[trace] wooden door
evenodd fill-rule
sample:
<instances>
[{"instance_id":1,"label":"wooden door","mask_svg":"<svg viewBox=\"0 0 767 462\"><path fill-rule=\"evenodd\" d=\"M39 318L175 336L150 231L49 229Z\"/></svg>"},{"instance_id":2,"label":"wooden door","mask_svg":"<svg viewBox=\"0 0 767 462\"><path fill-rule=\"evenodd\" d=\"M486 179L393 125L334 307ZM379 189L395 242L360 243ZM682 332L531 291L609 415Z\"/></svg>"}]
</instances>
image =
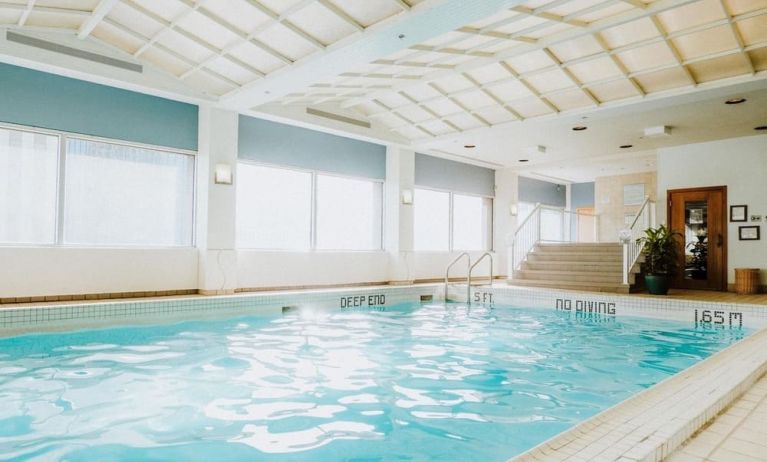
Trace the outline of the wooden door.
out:
<instances>
[{"instance_id":1,"label":"wooden door","mask_svg":"<svg viewBox=\"0 0 767 462\"><path fill-rule=\"evenodd\" d=\"M727 265L727 239L726 186L721 186L668 191L668 222L672 231L678 232L678 247L679 259L673 287L692 289L726 290Z\"/></svg>"}]
</instances>

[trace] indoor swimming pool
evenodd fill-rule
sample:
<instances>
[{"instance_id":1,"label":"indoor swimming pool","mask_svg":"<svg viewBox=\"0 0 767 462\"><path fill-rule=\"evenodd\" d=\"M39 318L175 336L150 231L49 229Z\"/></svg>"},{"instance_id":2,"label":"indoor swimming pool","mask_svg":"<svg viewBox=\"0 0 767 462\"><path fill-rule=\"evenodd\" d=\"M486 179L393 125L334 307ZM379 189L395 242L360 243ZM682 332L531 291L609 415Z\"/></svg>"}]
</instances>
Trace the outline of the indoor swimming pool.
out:
<instances>
[{"instance_id":1,"label":"indoor swimming pool","mask_svg":"<svg viewBox=\"0 0 767 462\"><path fill-rule=\"evenodd\" d=\"M678 321L524 308L409 303L386 307L339 310L290 310L285 313L150 326L127 327L0 338L0 460L35 461L313 461L475 461L502 462L690 366L750 334L749 328L694 326Z\"/></svg>"}]
</instances>

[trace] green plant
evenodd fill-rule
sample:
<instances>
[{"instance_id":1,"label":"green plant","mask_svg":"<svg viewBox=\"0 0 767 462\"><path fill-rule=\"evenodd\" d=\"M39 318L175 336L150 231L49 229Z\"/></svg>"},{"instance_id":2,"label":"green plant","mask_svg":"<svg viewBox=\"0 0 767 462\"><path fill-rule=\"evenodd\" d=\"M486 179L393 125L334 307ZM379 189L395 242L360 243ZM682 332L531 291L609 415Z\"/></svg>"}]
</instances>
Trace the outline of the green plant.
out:
<instances>
[{"instance_id":1,"label":"green plant","mask_svg":"<svg viewBox=\"0 0 767 462\"><path fill-rule=\"evenodd\" d=\"M645 258L644 264L648 274L653 275L672 275L678 264L678 246L676 238L682 235L677 232L673 232L664 225L654 228L649 228L644 231L645 235L637 240L637 244L642 245Z\"/></svg>"}]
</instances>

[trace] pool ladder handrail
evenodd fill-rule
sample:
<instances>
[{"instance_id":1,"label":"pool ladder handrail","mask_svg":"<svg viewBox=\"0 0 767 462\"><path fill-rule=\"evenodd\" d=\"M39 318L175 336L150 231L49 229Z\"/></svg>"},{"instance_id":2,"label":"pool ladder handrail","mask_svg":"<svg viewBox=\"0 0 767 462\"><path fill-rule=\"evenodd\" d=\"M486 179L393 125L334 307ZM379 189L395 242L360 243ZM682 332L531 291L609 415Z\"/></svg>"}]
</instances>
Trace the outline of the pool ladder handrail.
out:
<instances>
[{"instance_id":1,"label":"pool ladder handrail","mask_svg":"<svg viewBox=\"0 0 767 462\"><path fill-rule=\"evenodd\" d=\"M469 275L471 267L471 258L468 252L463 252L455 258L446 268L444 284L444 299L447 303L448 299L449 272L452 266L453 266L465 256L467 260L467 286L469 281Z\"/></svg>"},{"instance_id":2,"label":"pool ladder handrail","mask_svg":"<svg viewBox=\"0 0 767 462\"><path fill-rule=\"evenodd\" d=\"M493 280L493 255L489 252L484 252L474 264L470 266L468 274L467 283L467 304L470 304L471 298L470 300L471 287L472 273L475 267L481 263L487 256L490 260L490 268L489 277L490 285L492 288Z\"/></svg>"}]
</instances>

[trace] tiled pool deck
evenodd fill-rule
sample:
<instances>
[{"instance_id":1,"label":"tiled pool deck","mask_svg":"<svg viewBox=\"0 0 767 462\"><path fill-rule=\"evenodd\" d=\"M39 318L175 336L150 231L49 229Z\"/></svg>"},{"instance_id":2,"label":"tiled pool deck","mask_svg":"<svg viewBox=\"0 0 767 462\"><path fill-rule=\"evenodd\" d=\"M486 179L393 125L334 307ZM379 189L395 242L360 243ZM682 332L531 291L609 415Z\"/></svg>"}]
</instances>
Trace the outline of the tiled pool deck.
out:
<instances>
[{"instance_id":1,"label":"tiled pool deck","mask_svg":"<svg viewBox=\"0 0 767 462\"><path fill-rule=\"evenodd\" d=\"M622 462L655 461L767 461L767 295L745 295L692 291L673 291L667 298L640 294L630 295L509 287L505 283L492 286L472 288L471 295L476 302L484 304L505 304L553 309L591 316L642 316L672 319L719 328L751 327L760 330L744 340L649 389L613 407L511 460L517 462L572 461L617 461ZM47 330L62 330L97 325L151 323L168 316L179 319L240 311L269 312L294 307L349 308L379 304L381 294L385 294L384 306L431 296L438 300L443 292L439 283L409 286L378 286L317 290L266 292L220 296L183 296L84 302L25 303L0 306L0 335ZM465 285L455 293L466 294Z\"/></svg>"}]
</instances>

